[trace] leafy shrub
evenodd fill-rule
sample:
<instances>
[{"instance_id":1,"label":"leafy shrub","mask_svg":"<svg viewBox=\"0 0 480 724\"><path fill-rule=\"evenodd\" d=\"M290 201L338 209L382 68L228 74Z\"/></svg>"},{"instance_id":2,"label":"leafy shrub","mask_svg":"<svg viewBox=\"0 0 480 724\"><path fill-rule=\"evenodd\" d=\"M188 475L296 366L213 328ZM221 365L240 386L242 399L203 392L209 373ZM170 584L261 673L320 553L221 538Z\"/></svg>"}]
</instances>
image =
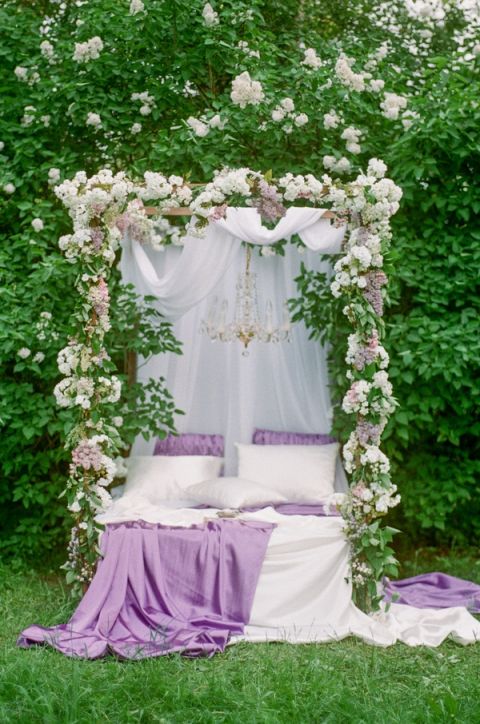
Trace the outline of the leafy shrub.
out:
<instances>
[{"instance_id":1,"label":"leafy shrub","mask_svg":"<svg viewBox=\"0 0 480 724\"><path fill-rule=\"evenodd\" d=\"M388 446L403 493L404 511L413 529L436 530L444 537L475 535L478 528L478 424L474 415L478 402L478 297L475 290L479 251L475 175L478 168L478 61L473 56L478 31L463 3L445 5L445 19L414 17L401 0L384 3L363 0L286 2L226 0L213 4L220 22L206 25L201 0L185 3L163 0L144 0L145 11L129 15L129 1L97 0L82 4L5 0L0 8L1 42L0 180L1 368L0 425L0 548L38 555L65 538L64 503L57 499L67 467L61 439L71 423L68 412L55 409L51 390L58 379L55 354L67 341L75 271L58 253L57 238L69 230L68 219L51 191L58 168L62 180L82 168L90 174L106 164L134 175L149 169L190 175L193 181L208 180L216 167L245 165L264 170L320 173L323 167L345 158L354 173L375 155L389 163L389 175L405 189L404 207L397 220L393 250L397 279L387 317L393 378L401 405L390 428ZM342 50L353 59L352 70L385 81L384 90L357 92L338 80L334 68ZM232 80L245 70L263 85L264 101L242 107L231 100ZM112 338L118 360L123 341L138 349L134 308L123 318L119 307ZM104 44L98 58L82 63L74 59L75 45L98 35ZM392 119L379 107L387 91L408 99L408 106ZM278 122L271 115L286 97L294 100L295 112ZM358 150L341 137L348 126L362 131ZM343 357L335 347L331 373L336 380L343 378ZM325 128L324 116L331 108L344 115L337 127ZM307 48L314 48L322 64L317 68L303 64ZM87 124L88 114L98 114L101 125ZM45 228L35 232L30 222L39 217ZM153 100L146 103L131 95L146 92ZM204 124L196 134L188 118ZM32 351L25 360L17 354L23 347ZM308 116L303 126L296 123L299 113ZM41 362L33 361L38 351L46 356Z\"/></svg>"}]
</instances>

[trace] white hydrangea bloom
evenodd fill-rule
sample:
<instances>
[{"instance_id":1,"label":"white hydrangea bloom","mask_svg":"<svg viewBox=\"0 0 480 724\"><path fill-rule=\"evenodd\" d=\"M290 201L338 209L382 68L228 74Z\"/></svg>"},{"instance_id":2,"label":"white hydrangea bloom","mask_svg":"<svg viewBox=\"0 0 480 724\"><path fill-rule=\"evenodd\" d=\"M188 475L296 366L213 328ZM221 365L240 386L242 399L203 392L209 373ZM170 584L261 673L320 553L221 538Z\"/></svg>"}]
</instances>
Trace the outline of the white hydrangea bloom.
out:
<instances>
[{"instance_id":1,"label":"white hydrangea bloom","mask_svg":"<svg viewBox=\"0 0 480 724\"><path fill-rule=\"evenodd\" d=\"M348 173L351 169L351 164L349 160L345 157L341 157L336 163L334 167L334 170L338 173L342 174L343 173Z\"/></svg>"},{"instance_id":2,"label":"white hydrangea bloom","mask_svg":"<svg viewBox=\"0 0 480 724\"><path fill-rule=\"evenodd\" d=\"M73 58L77 63L85 63L91 60L98 59L104 46L102 39L98 36L94 36L85 42L75 43Z\"/></svg>"},{"instance_id":3,"label":"white hydrangea bloom","mask_svg":"<svg viewBox=\"0 0 480 724\"><path fill-rule=\"evenodd\" d=\"M336 63L335 68L335 72L337 77L341 83L350 89L359 92L365 91L365 76L361 73L355 73L350 66L353 64L353 60L347 57L343 54L341 54Z\"/></svg>"},{"instance_id":4,"label":"white hydrangea bloom","mask_svg":"<svg viewBox=\"0 0 480 724\"><path fill-rule=\"evenodd\" d=\"M387 170L387 166L382 160L375 158L369 160L367 171L367 175L376 177L377 178L383 178Z\"/></svg>"},{"instance_id":5,"label":"white hydrangea bloom","mask_svg":"<svg viewBox=\"0 0 480 724\"><path fill-rule=\"evenodd\" d=\"M142 127L141 123L135 123L131 126L130 131L133 134L137 134L141 132L142 128Z\"/></svg>"},{"instance_id":6,"label":"white hydrangea bloom","mask_svg":"<svg viewBox=\"0 0 480 724\"><path fill-rule=\"evenodd\" d=\"M295 124L299 127L301 127L308 123L308 118L307 114L303 113L301 113L296 116L294 120Z\"/></svg>"},{"instance_id":7,"label":"white hydrangea bloom","mask_svg":"<svg viewBox=\"0 0 480 724\"><path fill-rule=\"evenodd\" d=\"M322 65L322 61L317 55L315 48L307 48L304 52L304 58L302 61L302 65L315 70L319 69Z\"/></svg>"},{"instance_id":8,"label":"white hydrangea bloom","mask_svg":"<svg viewBox=\"0 0 480 724\"><path fill-rule=\"evenodd\" d=\"M31 352L31 350L25 347L22 347L22 348L18 350L17 355L22 359L26 359L30 356Z\"/></svg>"},{"instance_id":9,"label":"white hydrangea bloom","mask_svg":"<svg viewBox=\"0 0 480 724\"><path fill-rule=\"evenodd\" d=\"M95 128L96 129L100 128L102 126L102 122L101 118L99 114L93 112L89 112L87 115L86 124L87 126L91 126Z\"/></svg>"},{"instance_id":10,"label":"white hydrangea bloom","mask_svg":"<svg viewBox=\"0 0 480 724\"><path fill-rule=\"evenodd\" d=\"M129 14L133 16L140 13L145 11L145 7L143 2L141 1L143 0L131 0L129 10Z\"/></svg>"},{"instance_id":11,"label":"white hydrangea bloom","mask_svg":"<svg viewBox=\"0 0 480 724\"><path fill-rule=\"evenodd\" d=\"M215 11L210 3L206 3L202 11L202 15L204 22L206 26L214 26L218 24L219 20L218 13Z\"/></svg>"},{"instance_id":12,"label":"white hydrangea bloom","mask_svg":"<svg viewBox=\"0 0 480 724\"><path fill-rule=\"evenodd\" d=\"M355 155L357 155L361 153L361 148L360 144L353 142L351 142L346 144L346 150Z\"/></svg>"},{"instance_id":13,"label":"white hydrangea bloom","mask_svg":"<svg viewBox=\"0 0 480 724\"><path fill-rule=\"evenodd\" d=\"M345 128L340 137L348 142L352 142L357 143L361 135L361 131L352 126L348 126L350 127Z\"/></svg>"},{"instance_id":14,"label":"white hydrangea bloom","mask_svg":"<svg viewBox=\"0 0 480 724\"><path fill-rule=\"evenodd\" d=\"M385 83L383 80L379 79L371 79L369 82L369 89L372 91L377 93L383 90Z\"/></svg>"},{"instance_id":15,"label":"white hydrangea bloom","mask_svg":"<svg viewBox=\"0 0 480 724\"><path fill-rule=\"evenodd\" d=\"M29 105L24 108L24 114L21 120L21 126L27 127L32 124L35 119L35 115L36 109L34 106Z\"/></svg>"},{"instance_id":16,"label":"white hydrangea bloom","mask_svg":"<svg viewBox=\"0 0 480 724\"><path fill-rule=\"evenodd\" d=\"M33 360L34 362L39 363L39 364L43 362L45 358L45 354L43 352L39 351L34 355Z\"/></svg>"},{"instance_id":17,"label":"white hydrangea bloom","mask_svg":"<svg viewBox=\"0 0 480 724\"><path fill-rule=\"evenodd\" d=\"M257 105L264 100L264 94L261 83L258 81L252 80L247 70L236 77L232 82L232 90L230 96L233 103L240 106L240 108L245 108L248 104Z\"/></svg>"},{"instance_id":18,"label":"white hydrangea bloom","mask_svg":"<svg viewBox=\"0 0 480 724\"><path fill-rule=\"evenodd\" d=\"M60 170L57 168L50 168L48 172L48 179L49 183L54 184L59 181L61 174Z\"/></svg>"},{"instance_id":19,"label":"white hydrangea bloom","mask_svg":"<svg viewBox=\"0 0 480 724\"><path fill-rule=\"evenodd\" d=\"M341 118L334 109L330 109L330 111L323 116L323 124L325 129L337 128L341 121Z\"/></svg>"},{"instance_id":20,"label":"white hydrangea bloom","mask_svg":"<svg viewBox=\"0 0 480 724\"><path fill-rule=\"evenodd\" d=\"M22 66L18 66L14 69L14 73L17 79L26 82L28 77L28 69Z\"/></svg>"},{"instance_id":21,"label":"white hydrangea bloom","mask_svg":"<svg viewBox=\"0 0 480 724\"><path fill-rule=\"evenodd\" d=\"M407 98L398 94L386 92L384 95L384 100L380 103L380 107L383 112L384 117L391 120L398 120L400 113L400 111L406 109L407 105Z\"/></svg>"},{"instance_id":22,"label":"white hydrangea bloom","mask_svg":"<svg viewBox=\"0 0 480 724\"><path fill-rule=\"evenodd\" d=\"M13 183L8 183L3 186L3 188L4 192L10 195L14 193L16 189L16 188Z\"/></svg>"},{"instance_id":23,"label":"white hydrangea bloom","mask_svg":"<svg viewBox=\"0 0 480 724\"><path fill-rule=\"evenodd\" d=\"M212 128L216 128L220 130L223 130L227 121L223 120L219 114L215 114L208 122L208 125Z\"/></svg>"},{"instance_id":24,"label":"white hydrangea bloom","mask_svg":"<svg viewBox=\"0 0 480 724\"><path fill-rule=\"evenodd\" d=\"M294 111L295 107L293 99L292 99L288 97L283 99L282 99L280 103L281 106L285 111L290 112Z\"/></svg>"},{"instance_id":25,"label":"white hydrangea bloom","mask_svg":"<svg viewBox=\"0 0 480 724\"><path fill-rule=\"evenodd\" d=\"M32 220L31 224L33 228L36 232L38 232L42 231L44 227L44 223L42 219L37 217Z\"/></svg>"},{"instance_id":26,"label":"white hydrangea bloom","mask_svg":"<svg viewBox=\"0 0 480 724\"><path fill-rule=\"evenodd\" d=\"M210 128L208 124L200 120L190 116L187 120L187 124L194 132L198 137L204 137L208 135Z\"/></svg>"},{"instance_id":27,"label":"white hydrangea bloom","mask_svg":"<svg viewBox=\"0 0 480 724\"><path fill-rule=\"evenodd\" d=\"M51 42L47 41L49 40L45 40L40 43L40 49L42 56L50 60L54 59L54 47Z\"/></svg>"}]
</instances>

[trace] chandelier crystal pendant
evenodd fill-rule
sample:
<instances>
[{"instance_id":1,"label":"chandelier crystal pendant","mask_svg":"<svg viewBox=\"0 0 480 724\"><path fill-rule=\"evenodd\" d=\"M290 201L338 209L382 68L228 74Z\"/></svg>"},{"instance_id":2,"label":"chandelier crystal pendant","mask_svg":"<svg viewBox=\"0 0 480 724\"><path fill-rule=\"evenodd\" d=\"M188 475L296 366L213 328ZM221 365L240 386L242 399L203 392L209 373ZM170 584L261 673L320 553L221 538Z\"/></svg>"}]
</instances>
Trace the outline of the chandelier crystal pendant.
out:
<instances>
[{"instance_id":1,"label":"chandelier crystal pendant","mask_svg":"<svg viewBox=\"0 0 480 724\"><path fill-rule=\"evenodd\" d=\"M248 346L251 341L270 342L276 343L290 340L291 323L287 300L283 305L283 316L282 323L275 328L273 320L273 306L270 299L266 303L264 319L262 321L259 312L257 289L257 275L251 271L251 246L246 244L246 261L245 270L239 274L236 285L236 295L233 321L228 322L228 300L224 298L221 302L217 297L214 298L206 319L202 321L201 331L213 341L229 342L240 341L244 347L243 356L248 355Z\"/></svg>"}]
</instances>

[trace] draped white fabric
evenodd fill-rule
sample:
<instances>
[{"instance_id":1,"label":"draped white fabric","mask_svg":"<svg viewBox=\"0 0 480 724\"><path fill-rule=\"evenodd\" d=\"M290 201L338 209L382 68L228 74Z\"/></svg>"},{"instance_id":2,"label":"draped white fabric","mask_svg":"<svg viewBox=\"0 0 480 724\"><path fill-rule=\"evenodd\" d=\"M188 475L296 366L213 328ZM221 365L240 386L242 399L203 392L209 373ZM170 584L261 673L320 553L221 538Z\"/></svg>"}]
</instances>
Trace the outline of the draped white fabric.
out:
<instances>
[{"instance_id":1,"label":"draped white fabric","mask_svg":"<svg viewBox=\"0 0 480 724\"><path fill-rule=\"evenodd\" d=\"M124 242L120 269L124 281L133 283L141 294L151 294L157 298L159 311L170 319L178 318L202 300L214 289L232 263L238 251L241 241L262 245L272 244L282 239L289 238L297 232L307 248L326 253L338 252L345 229L333 227L328 220L321 218L325 210L291 207L272 231L261 226L261 219L255 208L228 208L226 219L210 224L204 237L189 236L185 237L184 252L175 265L164 276L159 277L154 265L142 245L128 238Z\"/></svg>"},{"instance_id":2,"label":"draped white fabric","mask_svg":"<svg viewBox=\"0 0 480 724\"><path fill-rule=\"evenodd\" d=\"M291 208L273 231L262 228L256 209L230 209L226 219L209 227L205 237L188 237L182 250L170 247L163 253L155 252L127 239L124 245L121 266L124 281L133 283L140 294L152 294L157 298L159 310L174 323L174 333L183 344L183 356L161 355L140 366L139 379L164 377L178 407L186 413L175 421L179 432L217 433L225 435L226 446L225 474L236 474L235 442L250 442L254 427L301 432L330 432L331 412L325 351L318 342L310 341L303 323L293 325L291 343L251 343L248 357L243 357L241 343L213 343L200 332L201 321L206 317L214 296L229 299L229 310L233 313L236 280L245 263L241 240L248 240L260 245L269 244L298 232L308 248L301 255L295 245L287 245L285 257L264 257L254 252L252 261L253 269L258 275L259 302L262 313L267 298L272 300L276 311L280 316L284 300L296 296L295 278L303 261L307 266L328 271L329 264L321 262L313 249L328 252L338 251L344 232L321 218L322 210ZM134 448L134 454L152 454L153 444L140 438ZM346 486L345 476L339 463L335 489L344 490Z\"/></svg>"}]
</instances>

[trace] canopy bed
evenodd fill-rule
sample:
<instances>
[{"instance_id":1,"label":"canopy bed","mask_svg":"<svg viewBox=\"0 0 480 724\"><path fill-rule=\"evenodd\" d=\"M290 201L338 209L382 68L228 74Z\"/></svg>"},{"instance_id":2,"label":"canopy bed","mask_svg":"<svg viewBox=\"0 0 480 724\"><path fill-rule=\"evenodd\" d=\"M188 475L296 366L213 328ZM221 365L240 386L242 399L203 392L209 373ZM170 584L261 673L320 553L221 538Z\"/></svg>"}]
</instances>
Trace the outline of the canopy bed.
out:
<instances>
[{"instance_id":1,"label":"canopy bed","mask_svg":"<svg viewBox=\"0 0 480 724\"><path fill-rule=\"evenodd\" d=\"M383 590L377 579L396 568L389 541L393 532L379 520L399 499L388 473L388 461L379 448L380 436L395 403L386 371L388 356L381 344L382 261L390 240L388 220L398 207L399 192L375 162L352 184L340 186L330 179L287 175L278 181L246 169L222 172L195 196L181 178L147 174L141 186L105 170L91 180L81 175L57 190L74 220L75 232L60 241L68 257L86 270L77 288L91 310L62 359L66 379L56 391L60 404L82 408L78 430L68 442L74 459L66 496L76 520L70 551L71 580L91 583L70 623L47 629L34 625L23 631L18 644L49 643L67 655L95 658L109 651L130 659L181 651L186 655L212 654L237 641L327 642L354 635L371 644L437 645L450 636L460 643L472 643L480 637L480 623L467 611L480 611L480 587L446 577L390 583ZM89 410L115 400L114 385L101 364L83 365L78 344L99 355L108 320L108 293L100 296L121 241L121 277L141 295L150 295L183 344L183 355L149 360L138 366L140 378L163 377L184 414L176 422L179 437L136 442L130 458L126 484L113 502L104 489L112 479L108 458L116 444ZM283 303L293 296L301 263L328 274L333 295L345 298L344 313L352 326L348 354L350 387L342 405L357 421L340 459L338 442L330 435L332 418L325 349L310 338L303 323L291 324ZM154 226L142 201L159 200L162 214L188 203L195 214L180 249L171 246L159 252L144 242ZM355 605L351 592L366 586L377 610L362 611ZM101 561L91 543L101 529ZM286 239L281 256L264 251ZM266 313L260 320L255 294ZM84 379L93 379L90 398ZM335 268L324 257L335 255Z\"/></svg>"}]
</instances>

